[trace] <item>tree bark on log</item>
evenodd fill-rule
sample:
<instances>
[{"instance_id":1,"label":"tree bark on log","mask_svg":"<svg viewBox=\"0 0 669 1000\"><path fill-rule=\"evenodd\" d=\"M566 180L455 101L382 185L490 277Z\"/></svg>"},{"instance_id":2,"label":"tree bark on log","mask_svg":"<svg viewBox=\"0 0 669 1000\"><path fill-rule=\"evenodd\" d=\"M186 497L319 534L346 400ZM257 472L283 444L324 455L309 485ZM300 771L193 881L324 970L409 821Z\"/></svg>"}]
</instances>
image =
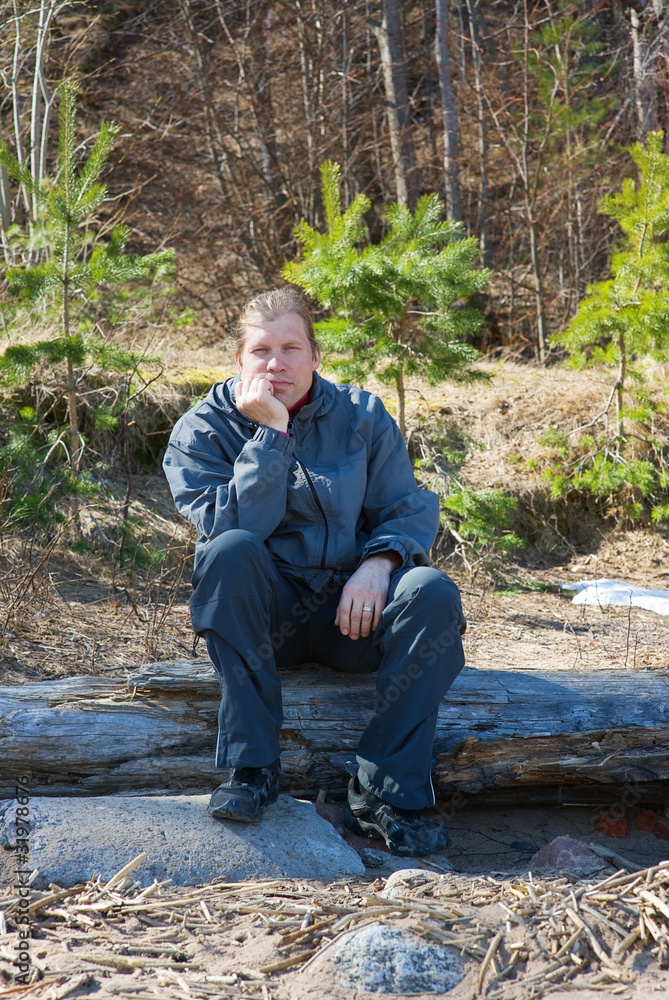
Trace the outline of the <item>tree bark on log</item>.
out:
<instances>
[{"instance_id":1,"label":"tree bark on log","mask_svg":"<svg viewBox=\"0 0 669 1000\"><path fill-rule=\"evenodd\" d=\"M456 800L459 793L483 802L594 804L625 799L627 803L666 801L669 790L669 671L597 671L485 670L466 668L440 706L435 741L434 785L439 800ZM14 797L17 777L27 777L30 794L59 795L209 790L220 782L222 772L213 766L219 696L218 680L209 661L183 661L144 665L125 680L89 676L0 688L0 797ZM345 762L354 759L357 742L374 709L374 679L307 665L282 673L285 723L282 732L282 788L307 792L323 787L343 789L347 780Z\"/></svg>"}]
</instances>

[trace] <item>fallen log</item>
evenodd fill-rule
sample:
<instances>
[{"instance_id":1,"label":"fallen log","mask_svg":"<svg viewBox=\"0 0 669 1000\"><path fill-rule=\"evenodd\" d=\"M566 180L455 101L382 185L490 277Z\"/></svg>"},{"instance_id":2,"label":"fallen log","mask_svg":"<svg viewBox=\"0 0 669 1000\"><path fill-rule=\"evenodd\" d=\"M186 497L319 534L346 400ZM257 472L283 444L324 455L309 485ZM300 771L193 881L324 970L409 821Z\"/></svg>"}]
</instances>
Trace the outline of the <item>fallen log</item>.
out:
<instances>
[{"instance_id":1,"label":"fallen log","mask_svg":"<svg viewBox=\"0 0 669 1000\"><path fill-rule=\"evenodd\" d=\"M666 801L669 790L669 670L599 671L484 670L465 668L440 707L435 740L434 785L440 800L461 793L484 798L486 802L596 803L628 798L628 803ZM13 797L18 778L26 778L32 795L133 793L143 791L207 791L219 783L222 773L213 766L219 689L217 678L208 660L148 664L122 680L87 676L0 688L0 797ZM345 786L345 762L354 758L357 741L375 706L373 679L308 665L283 673L282 786L293 791Z\"/></svg>"}]
</instances>

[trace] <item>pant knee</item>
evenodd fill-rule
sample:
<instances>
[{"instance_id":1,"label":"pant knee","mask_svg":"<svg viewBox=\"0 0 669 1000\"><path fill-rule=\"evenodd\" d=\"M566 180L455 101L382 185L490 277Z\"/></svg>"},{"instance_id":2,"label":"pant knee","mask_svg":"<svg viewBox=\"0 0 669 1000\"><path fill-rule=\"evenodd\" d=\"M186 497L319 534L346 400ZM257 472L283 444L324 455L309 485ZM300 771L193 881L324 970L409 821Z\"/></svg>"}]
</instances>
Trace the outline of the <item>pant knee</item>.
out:
<instances>
[{"instance_id":1,"label":"pant knee","mask_svg":"<svg viewBox=\"0 0 669 1000\"><path fill-rule=\"evenodd\" d=\"M440 631L447 627L463 635L466 625L462 610L460 592L451 578L444 573L432 567L415 567L405 574L395 594L395 598L403 599L410 594L412 611L419 613L426 623L430 621L440 627Z\"/></svg>"},{"instance_id":2,"label":"pant knee","mask_svg":"<svg viewBox=\"0 0 669 1000\"><path fill-rule=\"evenodd\" d=\"M403 577L395 596L400 597L400 589L405 592L414 592L417 598L423 603L436 606L453 605L460 606L460 596L459 591L453 580L444 573L432 567L415 567L407 572Z\"/></svg>"},{"instance_id":3,"label":"pant knee","mask_svg":"<svg viewBox=\"0 0 669 1000\"><path fill-rule=\"evenodd\" d=\"M224 569L228 571L233 567L237 578L246 573L268 558L268 554L264 543L253 533L243 529L230 529L208 542L196 560L192 577L192 583L194 588L205 574L212 570L219 576Z\"/></svg>"}]
</instances>

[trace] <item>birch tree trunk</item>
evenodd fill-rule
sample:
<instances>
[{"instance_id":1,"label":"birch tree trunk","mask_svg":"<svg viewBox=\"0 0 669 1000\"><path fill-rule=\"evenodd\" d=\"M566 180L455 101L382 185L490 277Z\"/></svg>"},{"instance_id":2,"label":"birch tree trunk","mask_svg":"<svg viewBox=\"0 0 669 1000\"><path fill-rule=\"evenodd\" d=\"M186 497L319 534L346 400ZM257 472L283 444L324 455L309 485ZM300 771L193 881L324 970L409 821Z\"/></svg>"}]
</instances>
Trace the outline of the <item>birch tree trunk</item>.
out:
<instances>
[{"instance_id":1,"label":"birch tree trunk","mask_svg":"<svg viewBox=\"0 0 669 1000\"><path fill-rule=\"evenodd\" d=\"M2 238L3 250L6 263L10 263L11 257L5 234L9 228L11 223L11 194L9 184L9 178L6 170L4 166L0 166L0 227L2 230ZM2 137L0 132L0 141L2 141Z\"/></svg>"},{"instance_id":2,"label":"birch tree trunk","mask_svg":"<svg viewBox=\"0 0 669 1000\"><path fill-rule=\"evenodd\" d=\"M482 41L479 29L479 19L480 15L478 0L467 0L467 4L474 76L474 83L477 99L478 128L479 180L479 209L478 228L483 266L487 267L490 263L490 243L488 231L488 206L487 135L484 88L482 78Z\"/></svg>"},{"instance_id":3,"label":"birch tree trunk","mask_svg":"<svg viewBox=\"0 0 669 1000\"><path fill-rule=\"evenodd\" d=\"M44 68L47 54L51 21L56 7L56 0L40 0L39 14L35 52L35 63L33 74L32 101L30 131L30 167L33 179L38 182L43 179L46 167L46 146L52 101L51 96L47 93ZM32 219L37 217L37 196L33 194L31 199Z\"/></svg>"},{"instance_id":4,"label":"birch tree trunk","mask_svg":"<svg viewBox=\"0 0 669 1000\"><path fill-rule=\"evenodd\" d=\"M443 141L444 150L443 157L447 216L451 221L462 222L462 213L459 180L459 159L458 140L459 128L457 110L452 83L448 45L449 23L448 0L436 0L436 32L435 45L442 107Z\"/></svg>"},{"instance_id":5,"label":"birch tree trunk","mask_svg":"<svg viewBox=\"0 0 669 1000\"><path fill-rule=\"evenodd\" d=\"M316 170L314 129L315 119L312 97L313 62L307 49L305 22L302 11L302 0L295 0L296 12L296 23L300 61L302 96L305 119L305 130L307 154L308 174L310 178L314 178ZM302 212L313 226L314 222L314 186L313 182L308 185L308 191L303 200Z\"/></svg>"},{"instance_id":6,"label":"birch tree trunk","mask_svg":"<svg viewBox=\"0 0 669 1000\"><path fill-rule=\"evenodd\" d=\"M666 124L660 120L659 106L660 102L659 88L660 74L659 65L666 66L669 61L669 5L666 0L654 0L651 4L646 5L642 13L634 6L630 6L630 20L632 44L632 59L634 83L634 99L637 121L639 141L644 141L647 133L659 127L666 128Z\"/></svg>"},{"instance_id":7,"label":"birch tree trunk","mask_svg":"<svg viewBox=\"0 0 669 1000\"><path fill-rule=\"evenodd\" d=\"M413 210L416 205L418 187L416 173L414 148L410 130L410 111L408 94L407 63L403 40L401 0L383 0L381 22L370 22L379 46L386 97L386 107L392 156L397 201Z\"/></svg>"}]
</instances>

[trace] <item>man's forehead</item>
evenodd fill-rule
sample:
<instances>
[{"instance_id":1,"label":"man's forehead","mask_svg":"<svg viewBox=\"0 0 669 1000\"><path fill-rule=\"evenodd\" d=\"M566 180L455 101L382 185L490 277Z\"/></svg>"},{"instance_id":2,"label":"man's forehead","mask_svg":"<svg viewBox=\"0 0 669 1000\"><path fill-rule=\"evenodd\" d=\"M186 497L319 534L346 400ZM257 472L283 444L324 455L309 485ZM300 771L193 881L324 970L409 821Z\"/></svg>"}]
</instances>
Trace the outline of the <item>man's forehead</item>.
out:
<instances>
[{"instance_id":1,"label":"man's forehead","mask_svg":"<svg viewBox=\"0 0 669 1000\"><path fill-rule=\"evenodd\" d=\"M244 338L245 346L251 343L256 345L269 340L274 341L278 339L283 342L292 341L303 343L308 343L309 339L303 319L297 314L287 314L275 320L269 320L246 324L244 332Z\"/></svg>"}]
</instances>

